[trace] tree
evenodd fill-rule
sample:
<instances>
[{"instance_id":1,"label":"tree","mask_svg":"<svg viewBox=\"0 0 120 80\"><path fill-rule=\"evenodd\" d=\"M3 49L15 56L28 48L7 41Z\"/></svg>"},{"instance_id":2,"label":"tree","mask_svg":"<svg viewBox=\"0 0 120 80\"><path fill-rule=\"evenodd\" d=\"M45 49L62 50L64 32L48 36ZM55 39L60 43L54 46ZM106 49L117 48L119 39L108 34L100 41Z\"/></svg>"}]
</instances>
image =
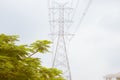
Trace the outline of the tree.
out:
<instances>
[{"instance_id":1,"label":"tree","mask_svg":"<svg viewBox=\"0 0 120 80\"><path fill-rule=\"evenodd\" d=\"M48 52L48 48L51 47L48 45L52 43L51 42L47 40L38 40L29 45L18 45L17 46L16 41L20 41L18 40L19 36L15 35L10 35L0 34L0 80L63 80L65 79L61 76L62 74L63 73L59 70L55 68L47 68L41 65L40 60L39 58L34 58L31 56L39 52L40 53L44 53Z\"/></svg>"}]
</instances>

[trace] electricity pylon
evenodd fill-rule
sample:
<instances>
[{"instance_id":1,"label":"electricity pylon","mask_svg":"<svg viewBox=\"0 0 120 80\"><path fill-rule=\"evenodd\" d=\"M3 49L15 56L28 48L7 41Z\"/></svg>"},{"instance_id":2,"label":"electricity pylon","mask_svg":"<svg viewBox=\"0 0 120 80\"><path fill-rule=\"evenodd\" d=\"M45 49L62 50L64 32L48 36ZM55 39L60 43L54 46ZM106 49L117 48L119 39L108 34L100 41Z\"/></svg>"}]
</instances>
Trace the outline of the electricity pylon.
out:
<instances>
[{"instance_id":1,"label":"electricity pylon","mask_svg":"<svg viewBox=\"0 0 120 80\"><path fill-rule=\"evenodd\" d=\"M77 0L76 8L75 8L73 12L73 9L69 6L72 6L74 0L49 0L49 12L50 22L49 20L50 24L50 27L52 38L54 45L53 51L54 55L53 63L52 66L53 68L57 68L63 71L63 75L66 80L71 80L71 74L70 70L68 57L67 54L67 43L70 41L80 25L83 20L86 13L87 13L88 9L89 8L92 1L93 0L87 0L89 1L83 12L83 13L80 18L80 20L74 33L74 34L69 34L70 31L69 30L70 26L71 28L72 20L76 11L76 9L78 6L78 4L80 0ZM64 2L65 1L67 2Z\"/></svg>"},{"instance_id":2,"label":"electricity pylon","mask_svg":"<svg viewBox=\"0 0 120 80\"><path fill-rule=\"evenodd\" d=\"M68 30L69 26L72 22L71 20L71 16L72 8L68 7L67 4L68 3L59 3L55 2L54 5L55 6L50 6L49 8L50 14L49 18L50 16L51 34L53 36L54 50L53 48L54 57L52 66L53 68L57 68L61 70L62 70L63 74L62 76L67 80L72 80L71 77L71 73L70 69L69 62L67 54L67 44L69 40L68 41L69 36L71 36L71 34L69 34Z\"/></svg>"}]
</instances>

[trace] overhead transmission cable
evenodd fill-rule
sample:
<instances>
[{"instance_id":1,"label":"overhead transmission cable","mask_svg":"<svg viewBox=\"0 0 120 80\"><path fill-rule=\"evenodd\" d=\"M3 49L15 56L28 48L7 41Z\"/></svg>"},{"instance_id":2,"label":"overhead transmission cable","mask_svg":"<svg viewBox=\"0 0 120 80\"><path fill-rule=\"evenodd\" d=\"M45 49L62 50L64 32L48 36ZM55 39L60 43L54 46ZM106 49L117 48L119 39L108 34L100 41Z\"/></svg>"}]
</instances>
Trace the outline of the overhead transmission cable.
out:
<instances>
[{"instance_id":1,"label":"overhead transmission cable","mask_svg":"<svg viewBox=\"0 0 120 80\"><path fill-rule=\"evenodd\" d=\"M82 16L81 16L79 21L74 32L72 33L75 34L76 33L82 22L86 14L87 13L90 6L92 2L92 0L89 0L89 1L83 13L82 12ZM73 36L72 36L70 40L72 40ZM80 0L78 0L78 1L79 1Z\"/></svg>"},{"instance_id":2,"label":"overhead transmission cable","mask_svg":"<svg viewBox=\"0 0 120 80\"><path fill-rule=\"evenodd\" d=\"M71 17L71 22L73 19L75 14L80 1L81 0L77 0L76 4L75 2L76 5L74 9ZM74 7L74 2L73 1L75 0L71 0L71 8L73 4ZM72 25L73 24L69 25L68 31L69 29Z\"/></svg>"},{"instance_id":3,"label":"overhead transmission cable","mask_svg":"<svg viewBox=\"0 0 120 80\"><path fill-rule=\"evenodd\" d=\"M79 4L80 0L77 0L77 2L73 12L73 16L72 14L71 21L73 19L77 9Z\"/></svg>"}]
</instances>

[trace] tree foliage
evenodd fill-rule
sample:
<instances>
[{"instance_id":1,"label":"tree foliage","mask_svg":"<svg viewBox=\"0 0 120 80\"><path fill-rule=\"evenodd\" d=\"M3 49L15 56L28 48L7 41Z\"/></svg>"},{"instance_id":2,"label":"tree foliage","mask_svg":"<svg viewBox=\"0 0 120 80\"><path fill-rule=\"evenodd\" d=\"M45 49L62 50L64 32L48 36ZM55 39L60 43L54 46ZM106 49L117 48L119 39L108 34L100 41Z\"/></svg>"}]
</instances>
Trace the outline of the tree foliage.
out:
<instances>
[{"instance_id":1,"label":"tree foliage","mask_svg":"<svg viewBox=\"0 0 120 80\"><path fill-rule=\"evenodd\" d=\"M62 72L61 71L54 68L47 68L41 65L40 60L39 58L33 58L32 55L34 55L34 54L39 52L40 53L44 53L48 52L48 48L50 47L49 45L51 42L47 40L39 40L29 45L18 45L17 46L16 41L20 41L18 40L19 36L15 35L10 35L0 34L0 80L64 80L62 76L61 77Z\"/></svg>"}]
</instances>

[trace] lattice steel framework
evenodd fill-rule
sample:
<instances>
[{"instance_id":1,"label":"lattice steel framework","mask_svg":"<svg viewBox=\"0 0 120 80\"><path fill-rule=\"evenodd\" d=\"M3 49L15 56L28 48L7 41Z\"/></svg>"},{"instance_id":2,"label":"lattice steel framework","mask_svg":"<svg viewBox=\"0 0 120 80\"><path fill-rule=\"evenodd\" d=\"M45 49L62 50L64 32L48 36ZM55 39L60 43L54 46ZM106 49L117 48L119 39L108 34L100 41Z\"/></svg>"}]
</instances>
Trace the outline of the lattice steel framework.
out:
<instances>
[{"instance_id":1,"label":"lattice steel framework","mask_svg":"<svg viewBox=\"0 0 120 80\"><path fill-rule=\"evenodd\" d=\"M48 0L49 10L49 16L50 28L52 37L51 37L53 41L54 46L53 49L54 57L52 67L57 68L63 71L63 75L66 80L71 80L71 74L69 64L67 53L67 45L72 38L75 33L83 20L84 16L85 16L92 1L93 0L88 0L88 3L85 8L82 15L80 16L80 20L75 30L74 34L69 34L70 31L69 30L71 26L73 17L74 17L76 10L76 9L78 6L80 0L77 0L76 6L74 10L70 7L73 5L74 0Z\"/></svg>"},{"instance_id":2,"label":"lattice steel framework","mask_svg":"<svg viewBox=\"0 0 120 80\"><path fill-rule=\"evenodd\" d=\"M50 20L51 30L51 34L53 39L54 45L53 54L54 52L54 57L52 66L53 68L57 68L63 71L63 77L67 80L71 80L71 74L69 64L67 53L67 44L69 40L68 39L71 34L69 34L68 30L69 26L72 22L71 20L71 16L72 8L68 7L68 3L60 3L54 2L54 5L51 6L51 3L49 7L50 15L49 13Z\"/></svg>"}]
</instances>

